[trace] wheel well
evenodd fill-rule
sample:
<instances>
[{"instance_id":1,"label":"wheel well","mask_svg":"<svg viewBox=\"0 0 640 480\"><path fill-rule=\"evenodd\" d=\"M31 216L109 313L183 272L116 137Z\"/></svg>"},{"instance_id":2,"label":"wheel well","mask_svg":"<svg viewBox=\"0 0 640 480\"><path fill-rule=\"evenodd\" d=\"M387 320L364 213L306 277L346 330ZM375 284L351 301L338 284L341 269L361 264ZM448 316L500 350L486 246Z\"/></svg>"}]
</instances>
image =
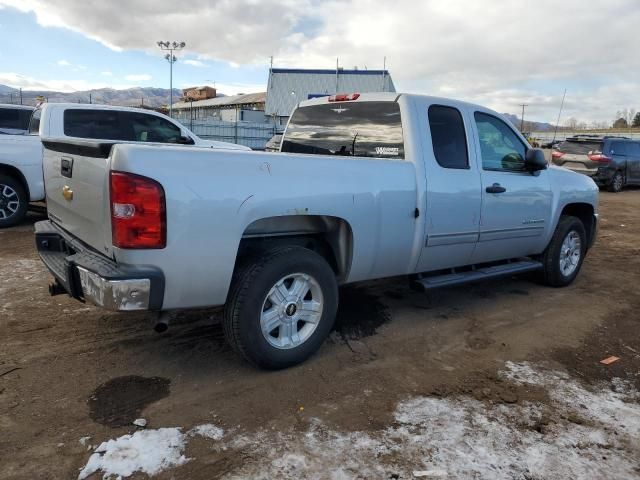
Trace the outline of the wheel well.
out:
<instances>
[{"instance_id":1,"label":"wheel well","mask_svg":"<svg viewBox=\"0 0 640 480\"><path fill-rule=\"evenodd\" d=\"M29 187L27 182L24 176L20 170L15 167L8 165L0 163L0 174L4 174L16 178L20 182L25 191L28 200L30 200L30 196Z\"/></svg>"},{"instance_id":2,"label":"wheel well","mask_svg":"<svg viewBox=\"0 0 640 480\"><path fill-rule=\"evenodd\" d=\"M337 217L317 215L290 215L264 218L256 221L248 226L243 234L238 251L236 264L244 258L256 255L265 250L284 245L298 245L316 252L325 258L340 280L346 279L350 269L353 249L353 236L351 227L345 220Z\"/></svg>"},{"instance_id":3,"label":"wheel well","mask_svg":"<svg viewBox=\"0 0 640 480\"><path fill-rule=\"evenodd\" d=\"M583 223L587 237L589 247L593 242L593 237L595 225L594 224L594 209L592 205L584 203L575 203L564 206L561 215L568 215L576 217Z\"/></svg>"}]
</instances>

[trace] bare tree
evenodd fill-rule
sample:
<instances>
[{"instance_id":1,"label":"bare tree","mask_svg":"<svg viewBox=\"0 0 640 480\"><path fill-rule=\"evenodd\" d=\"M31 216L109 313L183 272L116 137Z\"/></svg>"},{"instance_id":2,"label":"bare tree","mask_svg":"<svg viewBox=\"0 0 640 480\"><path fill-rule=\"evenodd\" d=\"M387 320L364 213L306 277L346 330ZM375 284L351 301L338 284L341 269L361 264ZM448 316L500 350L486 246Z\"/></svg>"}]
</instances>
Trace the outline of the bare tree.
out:
<instances>
[{"instance_id":1,"label":"bare tree","mask_svg":"<svg viewBox=\"0 0 640 480\"><path fill-rule=\"evenodd\" d=\"M574 117L570 117L565 121L565 125L571 129L574 130L576 129L578 124L578 120Z\"/></svg>"}]
</instances>

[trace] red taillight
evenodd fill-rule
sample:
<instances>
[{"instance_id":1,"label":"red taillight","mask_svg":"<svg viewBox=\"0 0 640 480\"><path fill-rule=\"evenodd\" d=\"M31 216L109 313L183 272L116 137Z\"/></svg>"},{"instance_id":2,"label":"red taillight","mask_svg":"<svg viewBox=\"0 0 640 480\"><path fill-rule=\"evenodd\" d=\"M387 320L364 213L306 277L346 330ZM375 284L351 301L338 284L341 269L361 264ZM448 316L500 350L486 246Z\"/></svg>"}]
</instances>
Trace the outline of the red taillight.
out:
<instances>
[{"instance_id":1,"label":"red taillight","mask_svg":"<svg viewBox=\"0 0 640 480\"><path fill-rule=\"evenodd\" d=\"M166 218L164 190L159 183L146 177L124 172L111 172L110 177L111 220L112 226L112 240L115 247L126 249L163 249L166 245Z\"/></svg>"},{"instance_id":2,"label":"red taillight","mask_svg":"<svg viewBox=\"0 0 640 480\"><path fill-rule=\"evenodd\" d=\"M588 153L588 156L589 160L600 163L609 163L611 160L611 158L598 151L593 151Z\"/></svg>"},{"instance_id":3,"label":"red taillight","mask_svg":"<svg viewBox=\"0 0 640 480\"><path fill-rule=\"evenodd\" d=\"M552 159L557 159L561 158L564 154L564 153L557 151L553 151L552 154Z\"/></svg>"},{"instance_id":4,"label":"red taillight","mask_svg":"<svg viewBox=\"0 0 640 480\"><path fill-rule=\"evenodd\" d=\"M357 99L361 96L360 95L359 93L354 93L350 94L340 94L334 95L329 97L328 101L331 102L352 101Z\"/></svg>"}]
</instances>

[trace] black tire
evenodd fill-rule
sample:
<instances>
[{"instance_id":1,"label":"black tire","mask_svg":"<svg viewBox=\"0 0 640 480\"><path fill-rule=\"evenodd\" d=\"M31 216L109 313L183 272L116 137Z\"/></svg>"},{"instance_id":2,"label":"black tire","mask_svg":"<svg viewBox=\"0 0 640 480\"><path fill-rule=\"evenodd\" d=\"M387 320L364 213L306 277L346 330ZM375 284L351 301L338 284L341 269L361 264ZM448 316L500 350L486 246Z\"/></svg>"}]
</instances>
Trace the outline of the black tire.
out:
<instances>
[{"instance_id":1,"label":"black tire","mask_svg":"<svg viewBox=\"0 0 640 480\"><path fill-rule=\"evenodd\" d=\"M225 337L230 345L249 362L261 368L274 369L282 369L302 362L318 350L330 332L335 320L338 302L338 287L335 274L325 259L313 251L297 246L286 246L272 249L249 261L235 273L225 308L223 321ZM315 328L308 338L300 345L284 349L273 346L267 339L267 334L263 334L261 326L261 316L268 294L282 278L299 273L307 275L313 279L322 296L322 312ZM297 331L299 323L294 322Z\"/></svg>"},{"instance_id":2,"label":"black tire","mask_svg":"<svg viewBox=\"0 0 640 480\"><path fill-rule=\"evenodd\" d=\"M617 193L621 192L624 186L624 176L621 171L616 171L611 181L608 186L608 190L611 192Z\"/></svg>"},{"instance_id":3,"label":"black tire","mask_svg":"<svg viewBox=\"0 0 640 480\"><path fill-rule=\"evenodd\" d=\"M578 218L571 216L561 216L553 236L542 257L543 268L542 273L542 280L544 284L554 287L563 287L572 283L578 274L580 270L586 254L586 249L587 241L585 229L583 224ZM564 253L562 248L564 240L573 232L578 235L580 242L580 257L574 270L569 275L562 272L561 265L561 255Z\"/></svg>"},{"instance_id":4,"label":"black tire","mask_svg":"<svg viewBox=\"0 0 640 480\"><path fill-rule=\"evenodd\" d=\"M24 188L21 182L11 175L0 174L0 229L14 226L21 222L27 214L28 206L28 199ZM15 203L18 202L17 209Z\"/></svg>"}]
</instances>

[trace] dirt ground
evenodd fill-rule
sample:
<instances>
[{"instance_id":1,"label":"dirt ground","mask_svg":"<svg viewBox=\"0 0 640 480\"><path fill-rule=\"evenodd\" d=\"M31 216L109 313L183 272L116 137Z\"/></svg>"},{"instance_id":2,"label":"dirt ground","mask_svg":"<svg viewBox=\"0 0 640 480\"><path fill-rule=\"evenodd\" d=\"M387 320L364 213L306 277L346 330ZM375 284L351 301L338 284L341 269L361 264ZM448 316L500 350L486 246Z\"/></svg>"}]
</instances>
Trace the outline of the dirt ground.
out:
<instances>
[{"instance_id":1,"label":"dirt ground","mask_svg":"<svg viewBox=\"0 0 640 480\"><path fill-rule=\"evenodd\" d=\"M512 430L504 445L490 446L497 452L517 452L522 438L558 437L571 426L588 427L591 418L576 416L572 405L559 406L571 393L557 393L551 385L572 382L571 391L593 396L615 394L623 383L627 393L640 390L640 189L615 194L602 192L600 234L576 282L566 289L543 288L524 276L421 294L410 290L405 279L391 279L343 288L337 329L318 354L299 367L277 372L258 371L245 363L225 345L217 310L179 314L166 334L155 334L150 316L107 313L63 296L49 297L47 290L49 279L35 252L32 231L36 215L20 226L0 233L0 479L76 479L98 443L137 431L131 421L143 416L151 429L180 426L182 432L210 423L224 430L224 445L207 436L194 437L185 445L184 459L156 474L160 479L273 478L409 478L415 476L461 478L565 478L564 471L572 478L640 478L640 436L624 431L626 419L640 415L640 397L631 393L616 409L631 412L603 431L626 441L615 443L607 437L584 446L551 443L561 462L545 469L514 467L515 460L496 467L500 460L488 459L484 468L477 465L480 440L454 449L468 448L470 467L455 467L444 454L444 423L407 420L408 413L446 405L473 409L483 420L478 429L489 432L531 404L542 414ZM514 373L530 366L554 373L550 383L514 380ZM593 470L566 470L562 455L572 455ZM608 467L608 456L626 464L620 471ZM607 367L598 361L613 354L621 359ZM130 478L148 478L139 471ZM103 478L101 471L86 478ZM439 469L420 473L435 464Z\"/></svg>"}]
</instances>

